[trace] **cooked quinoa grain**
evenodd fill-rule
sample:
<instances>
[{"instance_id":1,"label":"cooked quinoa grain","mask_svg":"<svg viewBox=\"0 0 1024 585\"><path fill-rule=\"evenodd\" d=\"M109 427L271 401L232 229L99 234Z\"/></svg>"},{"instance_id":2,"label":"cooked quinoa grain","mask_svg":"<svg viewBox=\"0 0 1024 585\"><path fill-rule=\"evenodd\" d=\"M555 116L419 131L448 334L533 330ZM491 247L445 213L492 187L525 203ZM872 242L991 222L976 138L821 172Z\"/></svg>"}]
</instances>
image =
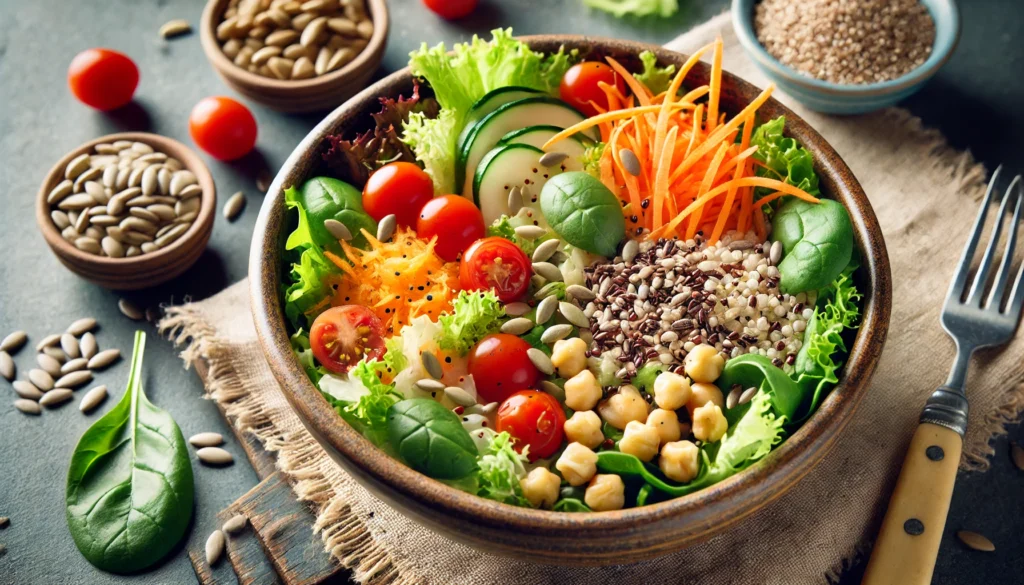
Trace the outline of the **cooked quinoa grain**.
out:
<instances>
[{"instance_id":1,"label":"cooked quinoa grain","mask_svg":"<svg viewBox=\"0 0 1024 585\"><path fill-rule=\"evenodd\" d=\"M763 0L756 5L754 25L758 39L768 52L784 64L814 78L840 84L866 84L888 81L902 76L924 63L931 51L935 38L935 23L920 0Z\"/></svg>"}]
</instances>

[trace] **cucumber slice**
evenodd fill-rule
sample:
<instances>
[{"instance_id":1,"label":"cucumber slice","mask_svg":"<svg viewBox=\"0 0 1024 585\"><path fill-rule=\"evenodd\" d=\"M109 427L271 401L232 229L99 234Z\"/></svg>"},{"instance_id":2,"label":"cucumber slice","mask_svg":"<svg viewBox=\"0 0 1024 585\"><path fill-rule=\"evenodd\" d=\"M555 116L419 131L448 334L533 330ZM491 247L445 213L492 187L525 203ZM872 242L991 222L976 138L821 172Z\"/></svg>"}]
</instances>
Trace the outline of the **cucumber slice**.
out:
<instances>
[{"instance_id":1,"label":"cucumber slice","mask_svg":"<svg viewBox=\"0 0 1024 585\"><path fill-rule=\"evenodd\" d=\"M457 146L456 153L460 152L461 146L473 131L479 121L503 105L522 99L546 95L539 91L527 87L515 86L507 86L498 88L489 92L475 102L467 114L465 123L456 142ZM465 169L461 157L457 156L456 163L456 187L463 185ZM470 173L470 180L474 176Z\"/></svg>"},{"instance_id":2,"label":"cucumber slice","mask_svg":"<svg viewBox=\"0 0 1024 585\"><path fill-rule=\"evenodd\" d=\"M533 125L550 125L568 127L583 121L585 116L558 99L547 97L532 97L504 104L475 124L458 148L459 155L456 167L456 186L462 185L461 193L467 197L472 195L473 184L478 165L483 158L498 142L508 132ZM597 135L595 129L591 129L585 132L594 139ZM461 176L458 168L462 169Z\"/></svg>"},{"instance_id":3,"label":"cucumber slice","mask_svg":"<svg viewBox=\"0 0 1024 585\"><path fill-rule=\"evenodd\" d=\"M533 209L533 213L541 219L538 200L542 188L551 177L579 166L579 161L566 160L560 167L548 168L538 165L538 160L545 153L534 146L523 144L509 144L494 148L481 160L474 178L473 191L474 200L482 213L485 225L489 225L503 215L509 215L508 200L509 193L513 187L520 187L526 194L524 205Z\"/></svg>"},{"instance_id":4,"label":"cucumber slice","mask_svg":"<svg viewBox=\"0 0 1024 585\"><path fill-rule=\"evenodd\" d=\"M513 144L525 144L540 148L551 138L561 131L560 127L546 125L544 126L533 126L510 132L499 141L498 145ZM573 161L579 161L583 156L587 148L595 143L594 141L582 135L577 134L561 141L552 147L552 151L566 153Z\"/></svg>"}]
</instances>

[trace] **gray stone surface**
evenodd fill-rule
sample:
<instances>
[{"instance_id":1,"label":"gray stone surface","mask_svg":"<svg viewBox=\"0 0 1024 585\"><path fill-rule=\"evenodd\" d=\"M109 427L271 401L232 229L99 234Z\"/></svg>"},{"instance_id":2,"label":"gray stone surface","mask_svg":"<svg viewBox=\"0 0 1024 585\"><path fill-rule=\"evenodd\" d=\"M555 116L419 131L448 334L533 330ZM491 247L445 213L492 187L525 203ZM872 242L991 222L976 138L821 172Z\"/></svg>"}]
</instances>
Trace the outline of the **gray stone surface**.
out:
<instances>
[{"instance_id":1,"label":"gray stone surface","mask_svg":"<svg viewBox=\"0 0 1024 585\"><path fill-rule=\"evenodd\" d=\"M186 436L209 429L230 436L213 405L201 399L202 389L194 374L183 371L171 344L157 338L151 325L131 323L116 310L117 294L92 286L66 271L49 252L34 224L33 201L38 185L53 162L71 148L96 136L122 130L148 130L189 142L186 119L193 104L206 95L231 94L210 69L195 34L168 42L157 38L158 26L173 18L185 18L197 25L203 2L116 0L0 0L0 199L0 250L6 251L0 271L0 334L23 327L35 342L86 314L97 317L102 326L97 335L100 345L130 352L133 329L142 326L151 332L146 370L149 398L172 413ZM10 526L0 531L7 553L0 556L0 584L188 584L196 581L182 546L145 576L121 577L98 572L78 554L64 524L63 495L67 463L80 434L123 393L128 367L124 360L97 377L113 394L103 408L87 417L70 404L32 419L12 409L13 392L0 389L0 516L11 516ZM1019 168L1023 152L1024 115L1019 106L1024 96L1022 25L1024 13L1018 0L973 0L962 3L965 28L959 51L934 82L907 103L929 123L942 129L957 148L969 148L989 163L1005 162ZM403 67L407 52L423 42L452 41L510 24L520 34L570 32L664 42L727 7L727 0L681 0L681 14L665 20L622 21L581 8L580 0L485 0L472 20L447 24L428 13L417 0L392 0L392 35L383 68L384 72ZM999 440L991 473L960 478L935 582L954 584L1019 584L1024 573L1024 557L1018 553L1024 521L1024 474L1011 468L1005 440ZM319 117L284 115L253 105L260 126L259 153L233 164L208 161L222 200L239 189L249 194L249 205L240 220L229 224L218 214L209 249L194 269L164 287L127 296L143 306L207 296L245 276L250 236L261 199L255 185L256 171L263 163L275 170ZM99 114L76 102L65 87L66 66L75 53L90 46L107 46L127 53L140 65L142 80L133 105L111 114ZM198 549L215 524L214 515L256 483L237 444L228 441L237 463L222 470L195 465L197 506L187 543ZM963 527L986 533L997 545L997 552L986 555L965 550L950 534ZM26 372L34 358L30 347L15 356L20 371ZM226 562L214 572L227 583L236 582ZM858 583L856 566L843 582Z\"/></svg>"}]
</instances>

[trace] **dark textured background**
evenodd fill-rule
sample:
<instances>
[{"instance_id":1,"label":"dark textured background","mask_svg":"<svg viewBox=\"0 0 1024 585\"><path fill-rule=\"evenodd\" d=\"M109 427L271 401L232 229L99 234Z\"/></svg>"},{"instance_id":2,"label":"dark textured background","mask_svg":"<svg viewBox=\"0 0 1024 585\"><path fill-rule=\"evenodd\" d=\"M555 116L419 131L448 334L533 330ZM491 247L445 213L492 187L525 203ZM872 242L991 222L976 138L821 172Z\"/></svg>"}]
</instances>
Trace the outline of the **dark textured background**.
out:
<instances>
[{"instance_id":1,"label":"dark textured background","mask_svg":"<svg viewBox=\"0 0 1024 585\"><path fill-rule=\"evenodd\" d=\"M66 271L51 254L35 228L33 206L37 186L52 163L70 149L95 136L122 130L148 130L188 142L187 117L194 102L207 95L231 94L210 69L195 35L166 42L158 38L157 28L171 18L185 18L197 25L203 4L199 1L105 0L0 0L0 219L0 337L13 329L27 329L34 343L81 316L94 315L102 326L97 335L101 345L130 352L133 324L116 311L117 294L87 284ZM126 583L179 584L196 581L182 546L152 572L129 579L96 571L77 553L64 522L63 497L66 466L77 439L98 414L85 417L72 404L38 418L21 415L10 406L14 393L0 381L0 515L11 516L11 525L0 532L7 554L0 557L0 583L53 585ZM1019 171L1024 153L1024 76L1024 4L1017 0L973 0L961 2L965 30L957 53L925 90L904 104L933 126L940 128L956 147L970 150L991 166L1003 161ZM681 0L680 14L668 20L622 21L583 9L579 0L482 0L481 10L469 21L453 25L436 19L415 0L391 0L391 38L382 73L403 67L407 53L422 42L458 41L498 26L514 26L516 33L583 33L663 43L726 8L727 0ZM1010 465L1005 438L998 440L991 472L960 477L934 582L945 584L1020 584L1024 574L1024 474ZM253 180L261 161L276 170L319 116L288 116L250 104L259 122L259 155L228 165L207 159L223 201L236 190L246 190L250 205L240 220L230 225L219 214L208 251L194 269L162 288L129 296L143 305L204 297L245 276L250 236L261 199ZM75 53L90 46L106 46L128 53L140 66L142 78L134 104L112 114L99 114L76 102L65 88L65 69ZM186 436L209 429L229 434L213 405L201 399L202 389L196 375L184 371L170 344L152 335L145 365L149 398L173 414ZM214 515L257 482L238 445L228 442L237 464L222 470L195 465L197 504L188 542L197 549L216 524ZM965 528L984 532L999 549L991 555L968 551L951 534ZM115 400L122 394L128 367L124 361L98 376L97 383L108 384ZM31 347L15 356L20 371L27 372L34 360ZM859 583L857 566L843 582ZM226 563L220 563L218 577L230 577ZM785 575L771 575L772 582L783 582ZM1009 436L1022 439L1019 426Z\"/></svg>"}]
</instances>

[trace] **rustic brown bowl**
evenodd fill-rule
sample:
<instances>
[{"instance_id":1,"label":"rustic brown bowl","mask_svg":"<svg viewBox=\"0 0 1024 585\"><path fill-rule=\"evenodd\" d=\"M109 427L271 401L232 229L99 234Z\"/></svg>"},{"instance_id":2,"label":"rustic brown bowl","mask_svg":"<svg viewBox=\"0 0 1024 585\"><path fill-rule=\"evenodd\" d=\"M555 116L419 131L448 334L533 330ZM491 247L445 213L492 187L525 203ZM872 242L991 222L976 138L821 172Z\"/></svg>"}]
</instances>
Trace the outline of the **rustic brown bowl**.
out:
<instances>
[{"instance_id":1,"label":"rustic brown bowl","mask_svg":"<svg viewBox=\"0 0 1024 585\"><path fill-rule=\"evenodd\" d=\"M389 30L389 15L385 0L366 0L370 18L374 24L374 31L366 47L349 63L342 68L324 75L302 80L277 80L253 73L236 65L224 54L214 32L228 6L228 0L209 0L204 8L199 25L201 43L206 56L224 82L239 93L257 102L282 112L306 112L324 110L335 107L362 90L379 66L384 54Z\"/></svg>"},{"instance_id":2,"label":"rustic brown bowl","mask_svg":"<svg viewBox=\"0 0 1024 585\"><path fill-rule=\"evenodd\" d=\"M713 536L779 497L822 459L851 419L877 363L888 328L891 305L891 275L881 231L866 195L850 170L830 145L798 116L775 100L769 100L760 111L769 118L786 115L786 131L814 153L822 191L845 205L851 215L863 266L857 277L865 296L864 315L839 384L808 422L759 463L729 479L691 495L645 507L598 513L558 513L514 507L467 494L423 475L384 454L339 418L307 377L291 350L282 307L282 247L290 225L281 194L284 187L299 184L318 170L318 150L325 135L338 132L348 134L366 124L367 115L379 108L378 96L408 95L413 82L407 69L387 77L327 116L300 144L279 173L260 212L250 257L251 298L257 332L272 370L305 426L335 461L376 496L435 531L480 550L536 562L566 565L595 565L629 563L669 553ZM524 38L536 50L578 49L585 55L611 55L636 71L640 51L652 50L663 64L681 65L687 57L659 47L632 42L575 36L537 36ZM722 99L725 111L736 113L761 90L725 72ZM710 67L701 62L687 75L686 86L693 87L708 83Z\"/></svg>"},{"instance_id":3,"label":"rustic brown bowl","mask_svg":"<svg viewBox=\"0 0 1024 585\"><path fill-rule=\"evenodd\" d=\"M155 134L130 132L107 135L90 141L74 149L57 162L44 179L37 197L36 212L37 224L51 250L68 269L89 281L109 289L122 290L135 290L157 285L176 277L195 263L205 249L213 228L216 203L216 188L210 172L197 153L176 140ZM101 143L110 143L119 140L128 140L146 143L155 149L181 161L185 168L194 173L202 190L200 210L191 227L170 245L157 251L129 258L112 258L91 254L80 250L63 238L50 216L52 208L46 201L47 195L64 178L64 169L71 160Z\"/></svg>"}]
</instances>

